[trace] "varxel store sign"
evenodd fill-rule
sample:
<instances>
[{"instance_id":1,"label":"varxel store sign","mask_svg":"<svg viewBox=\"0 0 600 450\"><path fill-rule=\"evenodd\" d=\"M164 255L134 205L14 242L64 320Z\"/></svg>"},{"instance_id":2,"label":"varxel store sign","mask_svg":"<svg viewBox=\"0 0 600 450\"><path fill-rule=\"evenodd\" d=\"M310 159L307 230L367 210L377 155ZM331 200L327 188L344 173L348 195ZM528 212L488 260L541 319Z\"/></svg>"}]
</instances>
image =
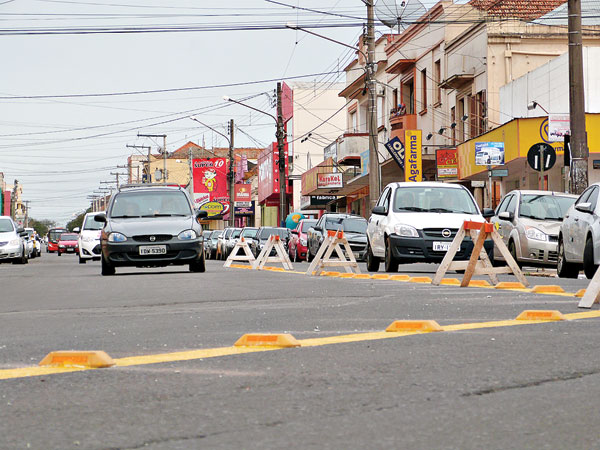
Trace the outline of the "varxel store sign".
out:
<instances>
[{"instance_id":1,"label":"varxel store sign","mask_svg":"<svg viewBox=\"0 0 600 450\"><path fill-rule=\"evenodd\" d=\"M422 181L422 153L421 144L422 134L421 130L405 130L405 181L410 182L418 182Z\"/></svg>"}]
</instances>

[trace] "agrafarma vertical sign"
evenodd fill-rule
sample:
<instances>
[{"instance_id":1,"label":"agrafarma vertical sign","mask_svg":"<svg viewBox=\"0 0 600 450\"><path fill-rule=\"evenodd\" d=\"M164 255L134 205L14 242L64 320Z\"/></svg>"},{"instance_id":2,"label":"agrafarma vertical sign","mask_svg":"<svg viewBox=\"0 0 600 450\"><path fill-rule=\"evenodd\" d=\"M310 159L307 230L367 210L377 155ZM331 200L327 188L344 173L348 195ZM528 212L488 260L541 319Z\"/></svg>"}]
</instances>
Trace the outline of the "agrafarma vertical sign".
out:
<instances>
[{"instance_id":1,"label":"agrafarma vertical sign","mask_svg":"<svg viewBox=\"0 0 600 450\"><path fill-rule=\"evenodd\" d=\"M422 134L421 130L405 130L405 181L410 182L418 182L422 181Z\"/></svg>"}]
</instances>

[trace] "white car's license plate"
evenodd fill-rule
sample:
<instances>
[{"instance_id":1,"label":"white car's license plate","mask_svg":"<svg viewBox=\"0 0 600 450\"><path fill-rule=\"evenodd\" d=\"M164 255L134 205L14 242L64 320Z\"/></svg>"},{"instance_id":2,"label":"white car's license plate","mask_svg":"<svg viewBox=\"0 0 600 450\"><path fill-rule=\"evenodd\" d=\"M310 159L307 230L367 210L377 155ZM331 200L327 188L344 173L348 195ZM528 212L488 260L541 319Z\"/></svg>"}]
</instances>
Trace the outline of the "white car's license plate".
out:
<instances>
[{"instance_id":1,"label":"white car's license plate","mask_svg":"<svg viewBox=\"0 0 600 450\"><path fill-rule=\"evenodd\" d=\"M167 250L165 245L155 245L153 246L140 246L139 249L139 254L142 255L149 255L166 254Z\"/></svg>"},{"instance_id":2,"label":"white car's license plate","mask_svg":"<svg viewBox=\"0 0 600 450\"><path fill-rule=\"evenodd\" d=\"M433 251L447 252L449 250L451 243L452 242L438 242L434 241L433 244Z\"/></svg>"}]
</instances>

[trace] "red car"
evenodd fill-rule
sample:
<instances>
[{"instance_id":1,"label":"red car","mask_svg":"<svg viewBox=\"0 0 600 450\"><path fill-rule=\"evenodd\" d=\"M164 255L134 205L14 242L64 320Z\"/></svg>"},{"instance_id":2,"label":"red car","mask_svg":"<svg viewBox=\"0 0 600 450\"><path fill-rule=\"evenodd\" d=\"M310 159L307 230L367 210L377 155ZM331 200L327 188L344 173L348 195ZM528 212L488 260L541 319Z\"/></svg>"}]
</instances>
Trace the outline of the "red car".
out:
<instances>
[{"instance_id":1,"label":"red car","mask_svg":"<svg viewBox=\"0 0 600 450\"><path fill-rule=\"evenodd\" d=\"M291 231L292 235L288 244L288 252L291 260L295 262L299 262L306 259L307 255L307 231L318 222L316 219L304 219L299 221L297 227Z\"/></svg>"},{"instance_id":2,"label":"red car","mask_svg":"<svg viewBox=\"0 0 600 450\"><path fill-rule=\"evenodd\" d=\"M79 234L75 233L62 233L59 238L58 243L58 255L60 256L64 253L74 253L79 254L78 241Z\"/></svg>"}]
</instances>

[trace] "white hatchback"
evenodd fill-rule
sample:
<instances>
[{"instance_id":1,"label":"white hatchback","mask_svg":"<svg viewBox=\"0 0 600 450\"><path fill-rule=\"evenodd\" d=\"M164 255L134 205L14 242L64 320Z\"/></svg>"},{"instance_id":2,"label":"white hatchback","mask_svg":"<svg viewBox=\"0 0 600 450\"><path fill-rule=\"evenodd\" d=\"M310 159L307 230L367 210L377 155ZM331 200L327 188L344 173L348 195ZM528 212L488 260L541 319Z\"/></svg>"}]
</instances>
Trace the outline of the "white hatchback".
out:
<instances>
[{"instance_id":1,"label":"white hatchback","mask_svg":"<svg viewBox=\"0 0 600 450\"><path fill-rule=\"evenodd\" d=\"M483 215L470 192L462 185L437 182L398 182L390 184L385 188L372 212L367 229L368 242L367 255L367 270L377 272L381 260L384 260L386 272L396 272L400 263L415 263L419 262L436 263L441 262L457 232L465 220L484 222L484 217L492 217L495 211L485 208ZM473 242L466 237L455 257L456 261L469 259L473 246ZM493 250L493 242L488 239L485 243L485 250L491 254Z\"/></svg>"},{"instance_id":2,"label":"white hatchback","mask_svg":"<svg viewBox=\"0 0 600 450\"><path fill-rule=\"evenodd\" d=\"M100 240L101 230L104 224L95 220L94 216L100 212L93 212L85 214L78 240L79 252L79 264L85 264L89 259L100 260L101 254L101 249Z\"/></svg>"}]
</instances>

